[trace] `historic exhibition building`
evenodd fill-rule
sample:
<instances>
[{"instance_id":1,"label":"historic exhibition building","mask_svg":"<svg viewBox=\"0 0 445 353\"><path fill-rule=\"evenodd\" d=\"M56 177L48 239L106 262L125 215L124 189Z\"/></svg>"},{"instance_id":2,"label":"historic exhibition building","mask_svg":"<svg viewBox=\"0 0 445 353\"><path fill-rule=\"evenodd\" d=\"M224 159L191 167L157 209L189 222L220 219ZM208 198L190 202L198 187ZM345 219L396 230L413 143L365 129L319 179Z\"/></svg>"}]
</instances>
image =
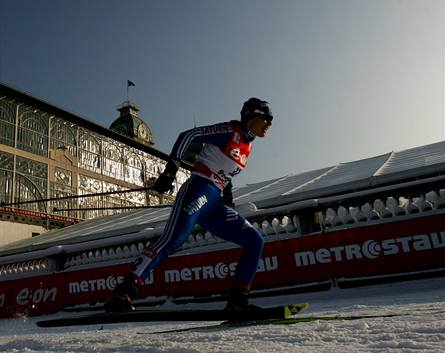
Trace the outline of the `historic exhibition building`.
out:
<instances>
[{"instance_id":1,"label":"historic exhibition building","mask_svg":"<svg viewBox=\"0 0 445 353\"><path fill-rule=\"evenodd\" d=\"M138 207L172 201L173 196L162 199L158 195L145 190L133 192L121 192L130 189L144 189L163 169L167 156L153 147L154 141L150 128L139 116L139 108L128 100L118 107L119 116L106 128L21 91L0 83L0 200L2 207L0 207L0 245L16 240L43 233L48 229L58 228L84 220L128 211L132 207ZM188 174L187 170L181 169L177 181L175 193ZM99 196L70 198L74 195L82 195L97 194ZM122 193L112 194L114 190Z\"/></svg>"}]
</instances>

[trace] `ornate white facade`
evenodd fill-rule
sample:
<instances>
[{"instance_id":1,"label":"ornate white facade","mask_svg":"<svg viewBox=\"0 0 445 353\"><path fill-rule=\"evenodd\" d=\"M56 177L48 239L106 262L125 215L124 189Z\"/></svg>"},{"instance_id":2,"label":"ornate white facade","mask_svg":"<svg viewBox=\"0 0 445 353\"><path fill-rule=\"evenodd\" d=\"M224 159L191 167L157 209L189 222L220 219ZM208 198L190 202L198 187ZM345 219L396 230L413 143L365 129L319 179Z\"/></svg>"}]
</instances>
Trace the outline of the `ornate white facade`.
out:
<instances>
[{"instance_id":1,"label":"ornate white facade","mask_svg":"<svg viewBox=\"0 0 445 353\"><path fill-rule=\"evenodd\" d=\"M42 200L77 195L100 193L146 187L162 172L167 155L151 147L152 142L143 144L140 138L131 139L72 114L0 83L0 201L4 205L21 202ZM137 207L171 202L180 186L187 178L190 172L181 168L173 195L164 197L149 191L144 191L71 199L55 200L16 205L13 210L6 206L2 208L3 215L16 209L30 211L28 219L25 223L33 223L29 217L33 215L42 218L41 222L34 217L35 221L49 228L60 226L64 219L66 224L101 216L124 212L124 207ZM151 131L146 137L152 140Z\"/></svg>"}]
</instances>

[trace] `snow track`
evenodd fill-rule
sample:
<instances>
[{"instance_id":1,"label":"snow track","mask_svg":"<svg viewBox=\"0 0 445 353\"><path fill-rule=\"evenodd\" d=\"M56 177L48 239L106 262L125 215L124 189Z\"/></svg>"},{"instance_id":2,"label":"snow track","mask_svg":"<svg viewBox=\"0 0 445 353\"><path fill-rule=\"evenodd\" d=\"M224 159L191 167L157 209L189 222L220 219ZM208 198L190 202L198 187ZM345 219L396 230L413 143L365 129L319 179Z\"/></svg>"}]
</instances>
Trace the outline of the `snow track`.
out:
<instances>
[{"instance_id":1,"label":"snow track","mask_svg":"<svg viewBox=\"0 0 445 353\"><path fill-rule=\"evenodd\" d=\"M342 315L381 315L407 313L408 315L347 321L316 321L291 325L271 325L205 330L151 335L139 334L192 326L205 325L201 323L139 323L117 324L103 326L99 325L49 329L39 328L34 323L42 318L28 318L6 319L0 321L0 352L99 352L202 353L206 352L217 353L283 353L302 352L306 353L359 352L445 352L445 278L434 279L343 290L337 289L326 292L301 294L292 296L258 299L253 302L264 305L271 305L286 302L296 302L309 301L312 305L303 316ZM68 313L61 313L47 318L68 316ZM219 304L205 304L204 307L223 305ZM166 304L167 308L175 304ZM196 307L196 303L187 307Z\"/></svg>"}]
</instances>

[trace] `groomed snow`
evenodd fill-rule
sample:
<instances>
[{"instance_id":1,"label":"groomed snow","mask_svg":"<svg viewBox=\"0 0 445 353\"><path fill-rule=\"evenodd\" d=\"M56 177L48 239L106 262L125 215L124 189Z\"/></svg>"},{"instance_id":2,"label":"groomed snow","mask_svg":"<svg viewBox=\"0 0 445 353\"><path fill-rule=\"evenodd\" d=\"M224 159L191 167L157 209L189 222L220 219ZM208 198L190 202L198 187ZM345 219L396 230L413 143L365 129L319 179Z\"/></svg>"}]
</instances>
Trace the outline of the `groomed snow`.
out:
<instances>
[{"instance_id":1,"label":"groomed snow","mask_svg":"<svg viewBox=\"0 0 445 353\"><path fill-rule=\"evenodd\" d=\"M0 320L0 352L106 352L193 353L226 353L230 352L243 353L283 353L302 352L306 353L361 352L445 352L445 277L387 285L371 286L353 289L335 289L328 292L311 293L253 300L257 304L270 305L286 302L310 302L311 306L303 316L336 315L367 315L408 313L409 315L348 321L318 321L282 326L274 325L224 329L213 331L198 330L178 333L148 334L149 333L183 327L204 325L201 323L150 323L118 324L102 326L85 326L65 328L39 328L34 324L43 317L7 319ZM68 315L66 312L44 318L54 318ZM224 303L200 305L202 307L220 306ZM173 307L173 304L167 304L163 307ZM186 308L196 307L194 303Z\"/></svg>"}]
</instances>

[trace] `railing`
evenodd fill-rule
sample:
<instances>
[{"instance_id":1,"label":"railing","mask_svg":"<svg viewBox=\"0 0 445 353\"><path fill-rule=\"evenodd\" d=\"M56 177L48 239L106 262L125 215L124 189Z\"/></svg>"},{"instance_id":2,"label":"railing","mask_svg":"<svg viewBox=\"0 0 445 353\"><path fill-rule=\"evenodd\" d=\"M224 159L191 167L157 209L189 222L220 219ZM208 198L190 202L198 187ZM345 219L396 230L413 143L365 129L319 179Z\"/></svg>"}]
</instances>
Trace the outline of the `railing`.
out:
<instances>
[{"instance_id":1,"label":"railing","mask_svg":"<svg viewBox=\"0 0 445 353\"><path fill-rule=\"evenodd\" d=\"M32 260L9 264L0 266L0 280L4 278L4 279L8 279L14 276L31 274L33 275L44 274L50 272L49 263L50 265L50 258L42 258L40 259Z\"/></svg>"},{"instance_id":2,"label":"railing","mask_svg":"<svg viewBox=\"0 0 445 353\"><path fill-rule=\"evenodd\" d=\"M367 202L360 206L338 206L337 208L329 207L323 214L323 220L322 224L326 229L341 226L350 225L356 223L361 223L410 215L417 214L434 210L439 210L445 208L445 189L438 190L432 190L424 194L417 197L396 197L390 196L383 200L378 198L371 202Z\"/></svg>"},{"instance_id":3,"label":"railing","mask_svg":"<svg viewBox=\"0 0 445 353\"><path fill-rule=\"evenodd\" d=\"M238 211L244 214L251 224L263 234L267 241L308 236L325 232L328 237L329 232L350 227L358 227L377 222L391 222L408 217L421 216L439 212L445 208L445 188L430 189L426 192L419 192L415 197L415 190L409 190L405 196L400 196L400 189L395 191L390 188L386 191L387 197L376 197L368 192L317 200L308 200L269 209L257 210L254 204L241 205ZM26 254L27 260L21 262L19 254L6 258L0 259L0 280L5 280L22 275L48 273L55 270L62 271L82 267L128 262L139 255L149 244L157 239L163 233L163 227L146 229L132 234L125 234L111 239L102 239L90 242L66 245L62 245L46 252L42 249L39 256L35 254L37 258L32 258L33 252ZM216 247L228 247L230 243L224 241L202 228L196 227L188 239L178 251L188 251L204 252ZM360 206L356 204L366 199Z\"/></svg>"}]
</instances>

